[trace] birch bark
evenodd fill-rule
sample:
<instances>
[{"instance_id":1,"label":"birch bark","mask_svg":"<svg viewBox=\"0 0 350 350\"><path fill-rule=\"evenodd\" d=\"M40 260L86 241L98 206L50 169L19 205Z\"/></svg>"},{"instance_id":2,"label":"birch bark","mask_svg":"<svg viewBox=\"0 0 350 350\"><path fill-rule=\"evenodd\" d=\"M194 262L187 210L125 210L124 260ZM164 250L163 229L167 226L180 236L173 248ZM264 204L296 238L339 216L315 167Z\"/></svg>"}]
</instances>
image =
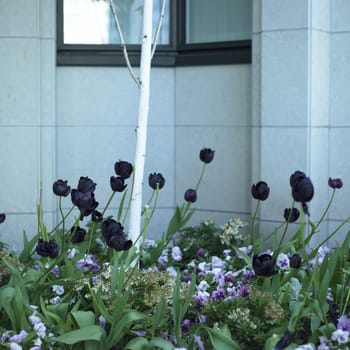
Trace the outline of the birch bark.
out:
<instances>
[{"instance_id":1,"label":"birch bark","mask_svg":"<svg viewBox=\"0 0 350 350\"><path fill-rule=\"evenodd\" d=\"M153 0L145 0L144 3L143 26L143 34L141 50L140 77L138 115L138 120L136 130L136 144L134 164L134 187L131 202L129 224L129 235L131 240L135 241L140 234L141 222L142 200L142 192L144 173L144 167L146 154L147 134L148 117L149 111L150 85L150 76L152 52L152 26Z\"/></svg>"}]
</instances>

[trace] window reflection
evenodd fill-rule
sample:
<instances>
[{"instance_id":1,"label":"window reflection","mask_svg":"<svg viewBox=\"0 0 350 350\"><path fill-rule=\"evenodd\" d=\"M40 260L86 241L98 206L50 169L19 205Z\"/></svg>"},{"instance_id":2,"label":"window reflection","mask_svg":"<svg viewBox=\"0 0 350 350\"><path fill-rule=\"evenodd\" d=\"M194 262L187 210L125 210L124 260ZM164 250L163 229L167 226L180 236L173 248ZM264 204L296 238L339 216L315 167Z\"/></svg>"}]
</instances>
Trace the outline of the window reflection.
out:
<instances>
[{"instance_id":1,"label":"window reflection","mask_svg":"<svg viewBox=\"0 0 350 350\"><path fill-rule=\"evenodd\" d=\"M64 44L116 44L120 43L119 37L115 28L114 21L109 6L109 0L64 0ZM114 0L115 5L125 41L129 44L141 44L142 34L143 0ZM158 44L169 44L169 0L166 5L166 10L159 38ZM155 31L159 19L162 2L161 0L153 0L153 27Z\"/></svg>"},{"instance_id":2,"label":"window reflection","mask_svg":"<svg viewBox=\"0 0 350 350\"><path fill-rule=\"evenodd\" d=\"M186 44L196 43L217 42L251 39L252 25L252 0L186 0Z\"/></svg>"}]
</instances>

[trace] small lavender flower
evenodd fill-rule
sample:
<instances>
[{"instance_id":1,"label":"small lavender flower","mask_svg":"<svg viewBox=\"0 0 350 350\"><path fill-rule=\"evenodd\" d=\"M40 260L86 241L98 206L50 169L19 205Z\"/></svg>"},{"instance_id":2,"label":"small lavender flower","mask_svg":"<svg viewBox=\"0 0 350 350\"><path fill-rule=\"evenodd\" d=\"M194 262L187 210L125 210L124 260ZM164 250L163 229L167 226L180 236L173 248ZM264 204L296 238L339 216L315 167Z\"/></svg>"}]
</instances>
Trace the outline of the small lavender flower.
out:
<instances>
[{"instance_id":1,"label":"small lavender flower","mask_svg":"<svg viewBox=\"0 0 350 350\"><path fill-rule=\"evenodd\" d=\"M285 270L289 268L289 259L288 255L284 254L285 253L280 253L277 258L276 264L280 269Z\"/></svg>"},{"instance_id":2,"label":"small lavender flower","mask_svg":"<svg viewBox=\"0 0 350 350\"><path fill-rule=\"evenodd\" d=\"M225 295L225 291L224 288L218 288L218 289L213 291L211 295L211 299L215 301L217 301L223 299Z\"/></svg>"},{"instance_id":3,"label":"small lavender flower","mask_svg":"<svg viewBox=\"0 0 350 350\"><path fill-rule=\"evenodd\" d=\"M207 281L203 280L196 286L197 290L204 291L208 289L209 287L209 285Z\"/></svg>"},{"instance_id":4,"label":"small lavender flower","mask_svg":"<svg viewBox=\"0 0 350 350\"><path fill-rule=\"evenodd\" d=\"M9 338L9 340L10 342L19 343L23 341L26 337L28 333L24 330L21 330L20 333L13 335Z\"/></svg>"},{"instance_id":5,"label":"small lavender flower","mask_svg":"<svg viewBox=\"0 0 350 350\"><path fill-rule=\"evenodd\" d=\"M199 248L196 253L196 256L198 257L202 257L205 255L205 251L204 248Z\"/></svg>"},{"instance_id":6,"label":"small lavender flower","mask_svg":"<svg viewBox=\"0 0 350 350\"><path fill-rule=\"evenodd\" d=\"M200 336L194 335L194 339L198 346L198 349L201 350L205 350L203 341L202 340Z\"/></svg>"},{"instance_id":7,"label":"small lavender flower","mask_svg":"<svg viewBox=\"0 0 350 350\"><path fill-rule=\"evenodd\" d=\"M224 265L224 261L218 257L216 256L212 256L212 260L211 263L212 269L215 274L215 272L217 273L221 271L223 269Z\"/></svg>"},{"instance_id":8,"label":"small lavender flower","mask_svg":"<svg viewBox=\"0 0 350 350\"><path fill-rule=\"evenodd\" d=\"M41 319L33 313L32 315L28 317L29 320L32 325L34 326L39 323L41 323Z\"/></svg>"},{"instance_id":9,"label":"small lavender flower","mask_svg":"<svg viewBox=\"0 0 350 350\"><path fill-rule=\"evenodd\" d=\"M168 256L166 255L161 255L157 260L158 264L162 266L167 266L168 262Z\"/></svg>"},{"instance_id":10,"label":"small lavender flower","mask_svg":"<svg viewBox=\"0 0 350 350\"><path fill-rule=\"evenodd\" d=\"M247 255L250 253L253 247L252 245L249 245L245 247L239 247L238 250ZM242 254L241 256L238 252L237 254L237 258L242 259L243 259Z\"/></svg>"},{"instance_id":11,"label":"small lavender flower","mask_svg":"<svg viewBox=\"0 0 350 350\"><path fill-rule=\"evenodd\" d=\"M178 246L174 246L173 248L172 246L172 251L171 253L173 260L178 262L182 260L182 254L181 250Z\"/></svg>"},{"instance_id":12,"label":"small lavender flower","mask_svg":"<svg viewBox=\"0 0 350 350\"><path fill-rule=\"evenodd\" d=\"M314 350L314 347L310 344L305 344L300 346L299 346L293 350Z\"/></svg>"},{"instance_id":13,"label":"small lavender flower","mask_svg":"<svg viewBox=\"0 0 350 350\"><path fill-rule=\"evenodd\" d=\"M34 327L33 327L37 334L40 338L45 338L46 336L46 327L44 323L40 322L34 325Z\"/></svg>"},{"instance_id":14,"label":"small lavender flower","mask_svg":"<svg viewBox=\"0 0 350 350\"><path fill-rule=\"evenodd\" d=\"M143 337L147 334L146 331L134 331L135 335L139 337Z\"/></svg>"},{"instance_id":15,"label":"small lavender flower","mask_svg":"<svg viewBox=\"0 0 350 350\"><path fill-rule=\"evenodd\" d=\"M69 249L68 254L68 259L71 259L69 260L73 259L75 255L79 252L76 248L71 248L73 249Z\"/></svg>"},{"instance_id":16,"label":"small lavender flower","mask_svg":"<svg viewBox=\"0 0 350 350\"><path fill-rule=\"evenodd\" d=\"M106 326L106 319L102 316L104 315L100 315L98 319L99 321L99 325L103 328L107 327Z\"/></svg>"},{"instance_id":17,"label":"small lavender flower","mask_svg":"<svg viewBox=\"0 0 350 350\"><path fill-rule=\"evenodd\" d=\"M52 288L53 292L60 296L61 295L65 294L64 293L64 287L60 285L53 285Z\"/></svg>"},{"instance_id":18,"label":"small lavender flower","mask_svg":"<svg viewBox=\"0 0 350 350\"><path fill-rule=\"evenodd\" d=\"M33 342L34 346L29 349L30 350L41 350L42 340L41 341L40 337L36 338Z\"/></svg>"},{"instance_id":19,"label":"small lavender flower","mask_svg":"<svg viewBox=\"0 0 350 350\"><path fill-rule=\"evenodd\" d=\"M172 267L168 267L166 270L169 275L175 277L177 277L177 272L175 268L171 266Z\"/></svg>"},{"instance_id":20,"label":"small lavender flower","mask_svg":"<svg viewBox=\"0 0 350 350\"><path fill-rule=\"evenodd\" d=\"M239 287L238 292L238 294L239 296L244 298L249 296L250 290L251 289L247 286L243 284Z\"/></svg>"},{"instance_id":21,"label":"small lavender flower","mask_svg":"<svg viewBox=\"0 0 350 350\"><path fill-rule=\"evenodd\" d=\"M18 344L14 342L11 342L9 345L9 349L12 350L21 350L23 349L22 346L21 346Z\"/></svg>"},{"instance_id":22,"label":"small lavender flower","mask_svg":"<svg viewBox=\"0 0 350 350\"><path fill-rule=\"evenodd\" d=\"M10 332L8 331L6 331L2 333L0 340L1 343L5 343L10 336Z\"/></svg>"},{"instance_id":23,"label":"small lavender flower","mask_svg":"<svg viewBox=\"0 0 350 350\"><path fill-rule=\"evenodd\" d=\"M55 265L51 271L56 277L59 277L60 273L60 269L59 269L58 265Z\"/></svg>"},{"instance_id":24,"label":"small lavender flower","mask_svg":"<svg viewBox=\"0 0 350 350\"><path fill-rule=\"evenodd\" d=\"M50 302L52 305L56 305L60 303L61 299L59 296L55 296L57 297L54 297L50 299Z\"/></svg>"},{"instance_id":25,"label":"small lavender flower","mask_svg":"<svg viewBox=\"0 0 350 350\"><path fill-rule=\"evenodd\" d=\"M207 319L207 316L206 315L202 315L202 314L198 316L197 321L199 323L206 323Z\"/></svg>"},{"instance_id":26,"label":"small lavender flower","mask_svg":"<svg viewBox=\"0 0 350 350\"><path fill-rule=\"evenodd\" d=\"M332 333L332 340L338 342L338 344L346 344L349 340L349 333L348 331L344 331L340 329L338 329Z\"/></svg>"},{"instance_id":27,"label":"small lavender flower","mask_svg":"<svg viewBox=\"0 0 350 350\"><path fill-rule=\"evenodd\" d=\"M181 328L182 332L189 332L190 330L190 320L188 319L184 319L181 324Z\"/></svg>"},{"instance_id":28,"label":"small lavender flower","mask_svg":"<svg viewBox=\"0 0 350 350\"><path fill-rule=\"evenodd\" d=\"M331 350L333 347L327 337L323 336L320 336L319 339L320 344L318 345L317 350Z\"/></svg>"},{"instance_id":29,"label":"small lavender flower","mask_svg":"<svg viewBox=\"0 0 350 350\"><path fill-rule=\"evenodd\" d=\"M209 301L210 297L210 295L209 293L205 291L200 291L200 290L196 292L194 296L195 303L200 306Z\"/></svg>"},{"instance_id":30,"label":"small lavender flower","mask_svg":"<svg viewBox=\"0 0 350 350\"><path fill-rule=\"evenodd\" d=\"M345 316L342 316L338 319L337 328L350 333L350 320L349 318Z\"/></svg>"}]
</instances>

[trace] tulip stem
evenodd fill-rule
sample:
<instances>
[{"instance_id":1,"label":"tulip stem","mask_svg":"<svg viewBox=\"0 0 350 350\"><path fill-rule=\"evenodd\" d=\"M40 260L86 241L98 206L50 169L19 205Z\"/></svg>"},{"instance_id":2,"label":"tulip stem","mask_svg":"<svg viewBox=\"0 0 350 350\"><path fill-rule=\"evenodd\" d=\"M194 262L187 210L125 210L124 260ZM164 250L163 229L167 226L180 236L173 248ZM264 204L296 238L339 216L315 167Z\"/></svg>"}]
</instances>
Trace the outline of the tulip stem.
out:
<instances>
[{"instance_id":1,"label":"tulip stem","mask_svg":"<svg viewBox=\"0 0 350 350\"><path fill-rule=\"evenodd\" d=\"M295 204L295 200L293 199L291 207L286 221L286 225L285 225L283 233L282 233L280 241L278 247L278 252L280 248L284 239L288 228L289 222L291 218L293 210Z\"/></svg>"},{"instance_id":2,"label":"tulip stem","mask_svg":"<svg viewBox=\"0 0 350 350\"><path fill-rule=\"evenodd\" d=\"M62 252L64 251L65 247L65 219L64 214L62 208L62 196L59 196L59 211L61 215L62 229Z\"/></svg>"},{"instance_id":3,"label":"tulip stem","mask_svg":"<svg viewBox=\"0 0 350 350\"><path fill-rule=\"evenodd\" d=\"M315 225L314 230L314 232L321 223L325 217L331 205L331 204L333 201L336 189L333 189L330 199L326 208L323 214L317 224Z\"/></svg>"},{"instance_id":4,"label":"tulip stem","mask_svg":"<svg viewBox=\"0 0 350 350\"><path fill-rule=\"evenodd\" d=\"M45 226L43 222L42 211L42 205L41 207L42 199L42 192L43 186L42 181L40 181L39 198L39 199L37 203L37 207L38 225L38 231L40 234L40 236L45 240L43 241L48 241L48 235Z\"/></svg>"},{"instance_id":5,"label":"tulip stem","mask_svg":"<svg viewBox=\"0 0 350 350\"><path fill-rule=\"evenodd\" d=\"M102 213L102 218L108 208L110 204L113 199L116 192L113 191L108 200L104 209Z\"/></svg>"},{"instance_id":6,"label":"tulip stem","mask_svg":"<svg viewBox=\"0 0 350 350\"><path fill-rule=\"evenodd\" d=\"M133 196L135 180L135 166L134 166L132 178L132 183L131 190L128 202L124 216L122 220L123 225L126 220L128 214L130 210L132 198Z\"/></svg>"},{"instance_id":7,"label":"tulip stem","mask_svg":"<svg viewBox=\"0 0 350 350\"><path fill-rule=\"evenodd\" d=\"M93 235L95 230L96 224L96 222L93 222L91 228L89 238L89 240L87 252L86 254L88 255L90 251L92 243Z\"/></svg>"},{"instance_id":8,"label":"tulip stem","mask_svg":"<svg viewBox=\"0 0 350 350\"><path fill-rule=\"evenodd\" d=\"M252 219L251 223L250 232L250 244L253 244L254 226L257 214L260 208L260 200L258 200L257 203Z\"/></svg>"},{"instance_id":9,"label":"tulip stem","mask_svg":"<svg viewBox=\"0 0 350 350\"><path fill-rule=\"evenodd\" d=\"M63 220L65 220L70 214L75 207L74 204L70 209L66 214L67 215L64 215L62 219L48 234L49 236L59 228L63 222Z\"/></svg>"},{"instance_id":10,"label":"tulip stem","mask_svg":"<svg viewBox=\"0 0 350 350\"><path fill-rule=\"evenodd\" d=\"M155 192L155 198L153 207L150 215L147 215L147 217L145 219L144 225L141 232L142 232L142 235L145 236L146 231L149 224L154 214L158 200L159 194L159 183L157 183L156 188L157 189L153 191L151 198L152 199ZM147 204L147 209L151 201L151 199ZM144 209L143 213L145 211ZM144 243L145 242L141 243L144 244ZM148 213L148 210L147 211Z\"/></svg>"},{"instance_id":11,"label":"tulip stem","mask_svg":"<svg viewBox=\"0 0 350 350\"><path fill-rule=\"evenodd\" d=\"M200 176L196 185L195 190L197 191L201 182L205 171L206 165L206 163L203 163L203 164Z\"/></svg>"}]
</instances>

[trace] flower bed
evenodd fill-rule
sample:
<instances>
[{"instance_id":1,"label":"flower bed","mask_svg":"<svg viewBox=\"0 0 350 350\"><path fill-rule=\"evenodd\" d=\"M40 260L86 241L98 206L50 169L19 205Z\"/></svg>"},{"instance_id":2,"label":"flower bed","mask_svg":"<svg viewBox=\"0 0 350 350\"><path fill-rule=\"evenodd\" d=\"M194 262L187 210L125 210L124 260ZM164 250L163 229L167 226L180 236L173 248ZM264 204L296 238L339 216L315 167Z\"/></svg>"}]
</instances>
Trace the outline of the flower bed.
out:
<instances>
[{"instance_id":1,"label":"flower bed","mask_svg":"<svg viewBox=\"0 0 350 350\"><path fill-rule=\"evenodd\" d=\"M340 246L330 249L326 244L347 222L349 218L343 222L322 242L312 249L308 245L326 214L337 190L342 187L341 179L328 179L332 194L320 221L314 223L310 220L307 203L313 198L314 190L311 180L300 170L290 176L292 205L283 212L284 221L267 237L257 236L253 229L260 206L269 197L270 187L263 181L253 184L251 194L258 204L249 225L235 217L220 228L208 219L196 227L186 226L193 213L189 206L196 201L198 190L206 165L214 159L214 151L205 147L199 154L203 165L197 186L184 191L184 204L177 208L160 240L153 242L146 239L147 227L155 212L159 191L166 183L161 173L150 173L149 184L154 192L144 211L144 225L135 243L128 238L123 226L127 215L131 196L126 183L133 173L133 165L122 160L115 164L116 176L112 176L110 182L112 193L103 211L99 211L94 192L97 185L88 177L81 177L77 187L73 190L65 180L57 180L53 186L53 193L58 196L61 222L49 231L43 222L39 203L38 210L38 234L31 239L24 238L24 249L18 257L10 256L2 246L0 253L0 348L23 349L220 349L345 349L350 346L349 289L349 233ZM120 209L115 217L106 217L105 212L116 193L121 193ZM66 222L74 207L80 210L73 226L68 228ZM284 241L291 222L300 222L294 236ZM70 195L73 208L66 212L62 210L62 200ZM0 222L5 222L6 214L0 214ZM270 244L269 251L261 248ZM84 220L89 222L83 227Z\"/></svg>"}]
</instances>

